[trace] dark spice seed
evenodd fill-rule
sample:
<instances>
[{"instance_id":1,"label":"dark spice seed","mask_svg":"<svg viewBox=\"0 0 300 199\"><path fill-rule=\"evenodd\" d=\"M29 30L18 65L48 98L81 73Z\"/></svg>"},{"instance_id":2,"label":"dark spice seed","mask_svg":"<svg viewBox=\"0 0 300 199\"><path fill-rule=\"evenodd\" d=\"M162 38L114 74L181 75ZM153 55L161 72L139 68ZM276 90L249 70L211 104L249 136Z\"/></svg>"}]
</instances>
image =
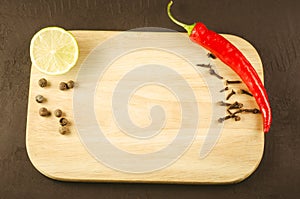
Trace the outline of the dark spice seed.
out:
<instances>
[{"instance_id":1,"label":"dark spice seed","mask_svg":"<svg viewBox=\"0 0 300 199\"><path fill-rule=\"evenodd\" d=\"M38 83L40 87L46 87L47 85L47 80L44 78L43 78L39 80Z\"/></svg>"},{"instance_id":2,"label":"dark spice seed","mask_svg":"<svg viewBox=\"0 0 300 199\"><path fill-rule=\"evenodd\" d=\"M68 89L69 88L71 88L69 89L74 88L75 83L73 83L75 82L71 80L67 82Z\"/></svg>"},{"instance_id":3,"label":"dark spice seed","mask_svg":"<svg viewBox=\"0 0 300 199\"><path fill-rule=\"evenodd\" d=\"M68 88L68 87L67 83L63 82L62 81L59 85L59 89L62 90L67 90Z\"/></svg>"},{"instance_id":4,"label":"dark spice seed","mask_svg":"<svg viewBox=\"0 0 300 199\"><path fill-rule=\"evenodd\" d=\"M36 102L41 103L46 99L41 95L37 95L35 98Z\"/></svg>"},{"instance_id":5,"label":"dark spice seed","mask_svg":"<svg viewBox=\"0 0 300 199\"><path fill-rule=\"evenodd\" d=\"M57 117L61 117L62 115L62 111L59 109L57 109L54 111L54 115Z\"/></svg>"},{"instance_id":6,"label":"dark spice seed","mask_svg":"<svg viewBox=\"0 0 300 199\"><path fill-rule=\"evenodd\" d=\"M62 126L66 126L68 124L68 120L65 118L61 118L59 121L60 125Z\"/></svg>"},{"instance_id":7,"label":"dark spice seed","mask_svg":"<svg viewBox=\"0 0 300 199\"><path fill-rule=\"evenodd\" d=\"M49 116L50 114L50 112L46 109L48 108L43 107L39 109L39 115L45 117L45 116Z\"/></svg>"}]
</instances>

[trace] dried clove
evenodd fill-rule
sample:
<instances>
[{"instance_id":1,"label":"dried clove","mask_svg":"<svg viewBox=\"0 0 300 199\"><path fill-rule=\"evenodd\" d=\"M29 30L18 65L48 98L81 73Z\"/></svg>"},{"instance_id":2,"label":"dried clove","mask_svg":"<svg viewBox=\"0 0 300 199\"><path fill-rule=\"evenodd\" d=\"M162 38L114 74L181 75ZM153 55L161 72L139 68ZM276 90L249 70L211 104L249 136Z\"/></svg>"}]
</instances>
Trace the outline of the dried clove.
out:
<instances>
[{"instance_id":1,"label":"dried clove","mask_svg":"<svg viewBox=\"0 0 300 199\"><path fill-rule=\"evenodd\" d=\"M244 112L246 112L256 114L260 113L260 110L255 108L253 109L240 109Z\"/></svg>"},{"instance_id":2,"label":"dried clove","mask_svg":"<svg viewBox=\"0 0 300 199\"><path fill-rule=\"evenodd\" d=\"M231 118L233 117L230 115L228 115L222 118L219 118L218 121L219 123L223 123L222 122Z\"/></svg>"},{"instance_id":3,"label":"dried clove","mask_svg":"<svg viewBox=\"0 0 300 199\"><path fill-rule=\"evenodd\" d=\"M215 70L214 71L211 67L209 70L210 74L215 76L219 79L223 79L223 77L216 73Z\"/></svg>"},{"instance_id":4,"label":"dried clove","mask_svg":"<svg viewBox=\"0 0 300 199\"><path fill-rule=\"evenodd\" d=\"M230 106L232 104L228 103L224 102L225 101L221 101L217 103L221 106Z\"/></svg>"},{"instance_id":5,"label":"dried clove","mask_svg":"<svg viewBox=\"0 0 300 199\"><path fill-rule=\"evenodd\" d=\"M238 110L231 115L236 115L236 114L244 112L243 111L243 109L240 109Z\"/></svg>"},{"instance_id":6,"label":"dried clove","mask_svg":"<svg viewBox=\"0 0 300 199\"><path fill-rule=\"evenodd\" d=\"M243 94L250 95L248 96L253 96L251 93L243 89L240 89L240 93Z\"/></svg>"},{"instance_id":7,"label":"dried clove","mask_svg":"<svg viewBox=\"0 0 300 199\"><path fill-rule=\"evenodd\" d=\"M208 68L211 68L213 66L210 64L197 64L197 66Z\"/></svg>"},{"instance_id":8,"label":"dried clove","mask_svg":"<svg viewBox=\"0 0 300 199\"><path fill-rule=\"evenodd\" d=\"M229 90L229 89L230 88L226 87L223 89L219 91L222 92Z\"/></svg>"},{"instance_id":9,"label":"dried clove","mask_svg":"<svg viewBox=\"0 0 300 199\"><path fill-rule=\"evenodd\" d=\"M235 103L234 101L234 103L230 105L228 109L239 109L243 107L243 104L236 101Z\"/></svg>"},{"instance_id":10,"label":"dried clove","mask_svg":"<svg viewBox=\"0 0 300 199\"><path fill-rule=\"evenodd\" d=\"M232 114L232 113L228 108L227 111L231 116Z\"/></svg>"},{"instance_id":11,"label":"dried clove","mask_svg":"<svg viewBox=\"0 0 300 199\"><path fill-rule=\"evenodd\" d=\"M233 89L232 92L228 94L228 97L227 95L226 100L229 100L232 95L236 94L236 93Z\"/></svg>"},{"instance_id":12,"label":"dried clove","mask_svg":"<svg viewBox=\"0 0 300 199\"><path fill-rule=\"evenodd\" d=\"M226 80L226 85L231 84L239 84L243 82L239 80L229 81L231 80Z\"/></svg>"},{"instance_id":13,"label":"dried clove","mask_svg":"<svg viewBox=\"0 0 300 199\"><path fill-rule=\"evenodd\" d=\"M207 54L208 58L216 59L217 58L214 54L210 53Z\"/></svg>"},{"instance_id":14,"label":"dried clove","mask_svg":"<svg viewBox=\"0 0 300 199\"><path fill-rule=\"evenodd\" d=\"M223 121L227 120L231 118L235 119L235 121L240 121L241 118L238 116L234 115L230 114L232 115L228 115L222 118L219 118L218 121L220 123L225 122Z\"/></svg>"}]
</instances>

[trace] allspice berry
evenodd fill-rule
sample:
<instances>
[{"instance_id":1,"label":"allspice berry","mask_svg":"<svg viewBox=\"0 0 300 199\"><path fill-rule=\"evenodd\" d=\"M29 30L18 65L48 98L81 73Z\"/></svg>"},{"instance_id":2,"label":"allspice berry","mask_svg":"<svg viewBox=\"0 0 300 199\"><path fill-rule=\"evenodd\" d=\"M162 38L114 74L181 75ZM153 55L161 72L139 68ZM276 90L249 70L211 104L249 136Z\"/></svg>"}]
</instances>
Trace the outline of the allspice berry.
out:
<instances>
[{"instance_id":1,"label":"allspice berry","mask_svg":"<svg viewBox=\"0 0 300 199\"><path fill-rule=\"evenodd\" d=\"M63 135L69 133L69 131L68 127L64 126L60 126L59 129L59 133Z\"/></svg>"},{"instance_id":2,"label":"allspice berry","mask_svg":"<svg viewBox=\"0 0 300 199\"><path fill-rule=\"evenodd\" d=\"M37 95L35 98L36 102L40 103L44 102L45 98L41 95Z\"/></svg>"},{"instance_id":3,"label":"allspice berry","mask_svg":"<svg viewBox=\"0 0 300 199\"><path fill-rule=\"evenodd\" d=\"M47 80L44 78L43 78L39 80L38 83L40 87L46 87L47 85Z\"/></svg>"},{"instance_id":4,"label":"allspice berry","mask_svg":"<svg viewBox=\"0 0 300 199\"><path fill-rule=\"evenodd\" d=\"M45 117L45 116L49 116L50 114L50 113L47 108L43 107L39 109L39 115Z\"/></svg>"},{"instance_id":5,"label":"allspice berry","mask_svg":"<svg viewBox=\"0 0 300 199\"><path fill-rule=\"evenodd\" d=\"M57 117L61 117L62 115L62 111L59 109L57 109L54 111L54 115Z\"/></svg>"},{"instance_id":6,"label":"allspice berry","mask_svg":"<svg viewBox=\"0 0 300 199\"><path fill-rule=\"evenodd\" d=\"M67 83L63 82L62 81L59 85L59 89L62 90L67 90L68 88L68 87Z\"/></svg>"},{"instance_id":7,"label":"allspice berry","mask_svg":"<svg viewBox=\"0 0 300 199\"><path fill-rule=\"evenodd\" d=\"M71 88L69 89L74 88L75 83L73 83L75 82L71 80L67 82L68 89L69 88Z\"/></svg>"},{"instance_id":8,"label":"allspice berry","mask_svg":"<svg viewBox=\"0 0 300 199\"><path fill-rule=\"evenodd\" d=\"M68 120L65 118L61 118L59 121L60 125L62 126L66 126L68 124Z\"/></svg>"}]
</instances>

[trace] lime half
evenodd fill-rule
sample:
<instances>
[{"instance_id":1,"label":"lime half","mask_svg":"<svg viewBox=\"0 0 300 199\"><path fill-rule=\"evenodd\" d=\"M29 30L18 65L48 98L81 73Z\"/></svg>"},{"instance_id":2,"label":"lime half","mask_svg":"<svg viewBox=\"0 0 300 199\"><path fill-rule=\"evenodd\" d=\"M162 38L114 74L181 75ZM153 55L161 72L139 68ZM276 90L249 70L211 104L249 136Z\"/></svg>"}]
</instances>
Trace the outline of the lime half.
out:
<instances>
[{"instance_id":1,"label":"lime half","mask_svg":"<svg viewBox=\"0 0 300 199\"><path fill-rule=\"evenodd\" d=\"M76 40L72 34L65 30L59 27L48 27L41 30L34 35L31 41L30 48L30 56L32 63L37 69L46 74L51 75L58 75L63 74L69 71L76 63L78 59L79 53L78 46Z\"/></svg>"}]
</instances>

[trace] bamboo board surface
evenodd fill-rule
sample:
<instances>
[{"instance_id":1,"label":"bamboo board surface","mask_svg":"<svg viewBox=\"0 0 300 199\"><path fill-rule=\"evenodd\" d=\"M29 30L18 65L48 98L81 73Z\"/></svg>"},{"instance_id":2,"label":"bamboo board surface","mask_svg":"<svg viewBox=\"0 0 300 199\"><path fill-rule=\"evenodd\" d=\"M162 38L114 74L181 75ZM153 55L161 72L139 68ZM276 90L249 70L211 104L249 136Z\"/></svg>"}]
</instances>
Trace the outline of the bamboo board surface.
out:
<instances>
[{"instance_id":1,"label":"bamboo board surface","mask_svg":"<svg viewBox=\"0 0 300 199\"><path fill-rule=\"evenodd\" d=\"M48 76L40 73L33 65L31 71L27 123L26 141L27 151L33 165L43 174L53 179L65 181L121 182L174 183L210 184L231 183L242 181L255 171L262 158L264 146L264 135L262 129L262 120L261 115L247 114L242 114L239 123L232 120L224 122L219 135L212 149L203 157L199 157L200 149L204 147L212 123L219 118L212 117L212 111L215 105L210 99L213 94L203 76L211 76L204 71L200 77L195 71L195 67L189 67L185 60L171 53L152 49L143 49L120 56L107 68L95 90L94 103L96 121L101 128L105 137L119 149L135 155L154 153L170 145L172 141L177 139L176 134L179 128L188 129L188 127L180 127L181 107L176 97L163 86L155 85L145 85L136 89L128 102L129 118L139 127L147 127L151 122L150 110L155 104L164 107L166 120L160 133L147 139L137 139L122 132L115 123L115 119L112 113L111 99L117 82L129 71L134 69L137 64L154 63L162 65L171 65L189 84L194 92L199 112L196 114L200 121L195 130L195 136L187 149L171 164L146 172L123 171L101 162L88 150L83 138L79 135L78 120L74 116L74 93L89 84L77 80L79 72L89 54L100 43L120 33L116 31L71 31L78 43L80 51L80 56L77 64L71 71L64 75L58 76ZM223 35L240 49L253 65L261 78L263 79L263 70L261 61L257 52L248 42L236 36L230 35ZM70 133L66 135L58 134L59 122L52 112L59 107L64 113L63 117L70 121ZM240 79L232 70L218 60L210 60L219 73L226 79L235 80ZM235 95L228 102L238 101L243 103L246 108L253 108L257 106L253 98L243 95ZM65 91L60 91L57 86L61 81L76 80L76 88ZM49 117L40 117L38 111L41 106L47 107L53 114ZM50 81L50 85L41 89L36 82L43 77ZM119 164L129 164L128 169L145 163L137 162L127 162L121 158ZM43 95L48 100L41 104L36 103L35 96L39 94ZM168 34L182 34L180 33L161 33L154 32L149 33L153 38ZM109 151L103 152L113 160L119 158ZM244 84L234 85L233 89L246 88ZM216 78L214 82L220 83L225 87L224 81ZM169 158L167 153L161 157L161 162ZM85 103L79 111L85 112ZM79 116L81 120L86 116ZM137 79L142 78L136 75ZM179 84L178 89L182 89Z\"/></svg>"}]
</instances>

